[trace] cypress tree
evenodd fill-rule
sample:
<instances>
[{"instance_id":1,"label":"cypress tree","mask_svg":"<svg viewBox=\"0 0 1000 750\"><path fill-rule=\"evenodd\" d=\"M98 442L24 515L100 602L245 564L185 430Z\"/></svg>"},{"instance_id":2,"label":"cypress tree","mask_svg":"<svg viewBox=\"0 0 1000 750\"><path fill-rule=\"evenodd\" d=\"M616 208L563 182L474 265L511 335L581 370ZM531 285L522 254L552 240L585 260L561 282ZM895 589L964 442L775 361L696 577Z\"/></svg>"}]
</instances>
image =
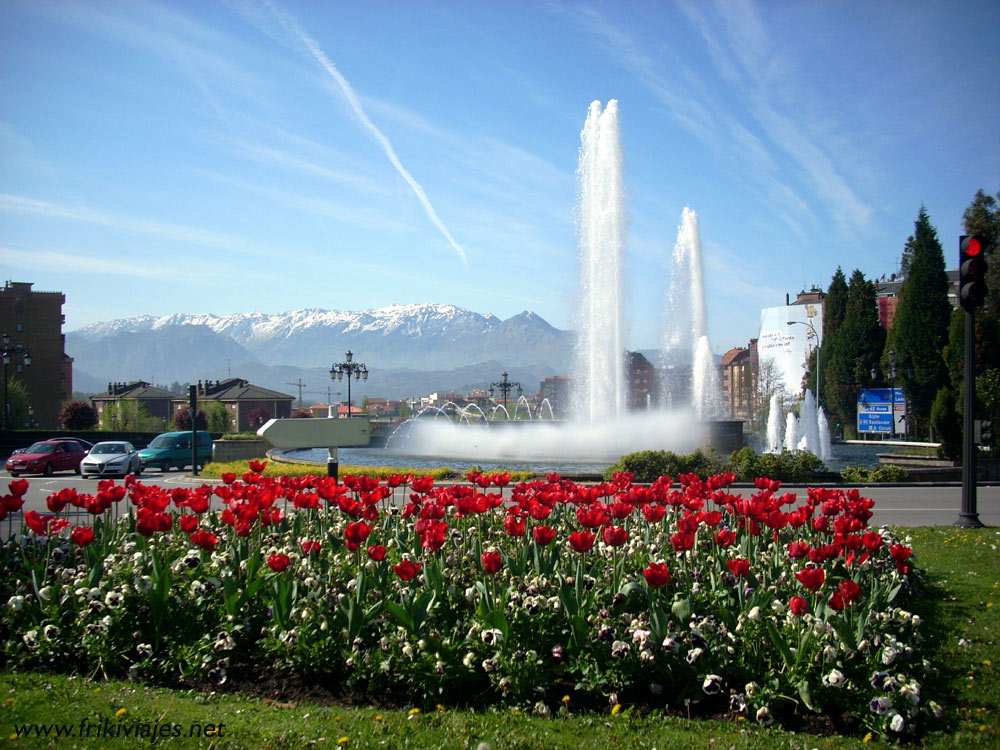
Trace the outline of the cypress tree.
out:
<instances>
[{"instance_id":1,"label":"cypress tree","mask_svg":"<svg viewBox=\"0 0 1000 750\"><path fill-rule=\"evenodd\" d=\"M922 205L916 222L914 235L908 240L905 255L908 259L907 275L902 285L894 326L894 344L899 375L908 403L909 415L915 434L924 434L933 401L939 389L948 382L948 375L942 353L948 341L948 331L952 309L948 299L948 286L943 253L936 230L931 224L926 209Z\"/></svg>"}]
</instances>

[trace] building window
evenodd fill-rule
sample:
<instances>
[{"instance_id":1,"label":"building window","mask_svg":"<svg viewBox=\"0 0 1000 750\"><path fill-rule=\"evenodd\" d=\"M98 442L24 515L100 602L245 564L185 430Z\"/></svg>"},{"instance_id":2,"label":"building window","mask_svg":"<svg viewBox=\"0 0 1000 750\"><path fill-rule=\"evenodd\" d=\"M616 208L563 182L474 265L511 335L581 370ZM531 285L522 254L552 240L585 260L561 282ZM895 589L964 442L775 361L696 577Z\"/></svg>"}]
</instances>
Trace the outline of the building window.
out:
<instances>
[{"instance_id":1,"label":"building window","mask_svg":"<svg viewBox=\"0 0 1000 750\"><path fill-rule=\"evenodd\" d=\"M16 325L16 332L20 333L23 332L23 324L19 322Z\"/></svg>"}]
</instances>

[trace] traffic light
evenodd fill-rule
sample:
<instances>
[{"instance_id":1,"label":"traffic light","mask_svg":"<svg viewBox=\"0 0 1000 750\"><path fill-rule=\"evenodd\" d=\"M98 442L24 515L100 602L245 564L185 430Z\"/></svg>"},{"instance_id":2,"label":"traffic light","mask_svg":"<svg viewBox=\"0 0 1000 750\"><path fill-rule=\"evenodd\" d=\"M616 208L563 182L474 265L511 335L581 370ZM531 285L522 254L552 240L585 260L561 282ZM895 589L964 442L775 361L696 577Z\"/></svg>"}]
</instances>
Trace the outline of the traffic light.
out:
<instances>
[{"instance_id":1,"label":"traffic light","mask_svg":"<svg viewBox=\"0 0 1000 750\"><path fill-rule=\"evenodd\" d=\"M987 270L986 255L988 248L988 241L982 235L961 235L960 241L959 298L960 304L966 311L971 312L982 303L987 293L987 287L985 281L985 275Z\"/></svg>"},{"instance_id":2,"label":"traffic light","mask_svg":"<svg viewBox=\"0 0 1000 750\"><path fill-rule=\"evenodd\" d=\"M992 446L994 437L993 421L989 419L979 420L979 433L977 442L983 446Z\"/></svg>"}]
</instances>

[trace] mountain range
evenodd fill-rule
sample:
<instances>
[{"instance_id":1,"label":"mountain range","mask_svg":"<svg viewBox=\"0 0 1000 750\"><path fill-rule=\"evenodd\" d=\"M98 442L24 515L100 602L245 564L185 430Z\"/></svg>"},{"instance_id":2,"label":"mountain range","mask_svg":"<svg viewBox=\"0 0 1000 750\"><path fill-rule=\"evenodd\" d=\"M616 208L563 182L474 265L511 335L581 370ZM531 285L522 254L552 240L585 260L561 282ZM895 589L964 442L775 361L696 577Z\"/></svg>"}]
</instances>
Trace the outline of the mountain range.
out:
<instances>
[{"instance_id":1,"label":"mountain range","mask_svg":"<svg viewBox=\"0 0 1000 750\"><path fill-rule=\"evenodd\" d=\"M142 380L162 384L239 376L265 387L298 396L297 383L304 383L303 401L323 400L346 388L343 383L330 381L329 366L342 360L349 349L370 371L369 381L352 383L352 398L356 401L365 395L400 398L434 391L467 391L497 380L504 369L531 394L545 376L570 372L574 333L553 327L535 313L526 311L505 320L444 304L395 305L359 312L306 309L275 314L251 313L222 316L207 314L181 314L135 317L95 323L66 334L66 353L74 358L74 390L94 392L105 390L109 381Z\"/></svg>"}]
</instances>

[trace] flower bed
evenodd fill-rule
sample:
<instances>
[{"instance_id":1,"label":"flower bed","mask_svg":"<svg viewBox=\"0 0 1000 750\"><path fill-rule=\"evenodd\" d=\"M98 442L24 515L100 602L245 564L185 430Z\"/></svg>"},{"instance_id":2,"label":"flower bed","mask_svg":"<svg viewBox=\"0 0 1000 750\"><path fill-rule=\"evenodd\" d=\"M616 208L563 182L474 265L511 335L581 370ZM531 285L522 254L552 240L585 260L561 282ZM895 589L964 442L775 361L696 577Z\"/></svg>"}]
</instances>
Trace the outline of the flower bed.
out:
<instances>
[{"instance_id":1,"label":"flower bed","mask_svg":"<svg viewBox=\"0 0 1000 750\"><path fill-rule=\"evenodd\" d=\"M436 486L432 477L269 478L257 463L249 474L224 476L223 485L168 490L134 481L100 483L94 496L63 490L48 496L50 514L24 513L24 531L0 548L5 573L0 589L0 642L9 665L227 682L230 671L276 667L357 693L421 703L477 701L513 703L546 712L562 704L659 706L747 716L765 724L790 714L852 715L860 727L885 734L909 734L940 708L922 696L920 682L931 667L920 655L919 619L899 608L912 588L911 549L885 529L868 530L873 502L853 490L810 489L806 498L780 493L780 483L761 478L749 498L728 493L733 475L661 477L650 486L634 486L626 473L589 487L553 476L510 487L508 475L473 473L464 484ZM64 516L68 504L93 513L93 524L73 528ZM16 513L28 484L20 479L0 507Z\"/></svg>"}]
</instances>

